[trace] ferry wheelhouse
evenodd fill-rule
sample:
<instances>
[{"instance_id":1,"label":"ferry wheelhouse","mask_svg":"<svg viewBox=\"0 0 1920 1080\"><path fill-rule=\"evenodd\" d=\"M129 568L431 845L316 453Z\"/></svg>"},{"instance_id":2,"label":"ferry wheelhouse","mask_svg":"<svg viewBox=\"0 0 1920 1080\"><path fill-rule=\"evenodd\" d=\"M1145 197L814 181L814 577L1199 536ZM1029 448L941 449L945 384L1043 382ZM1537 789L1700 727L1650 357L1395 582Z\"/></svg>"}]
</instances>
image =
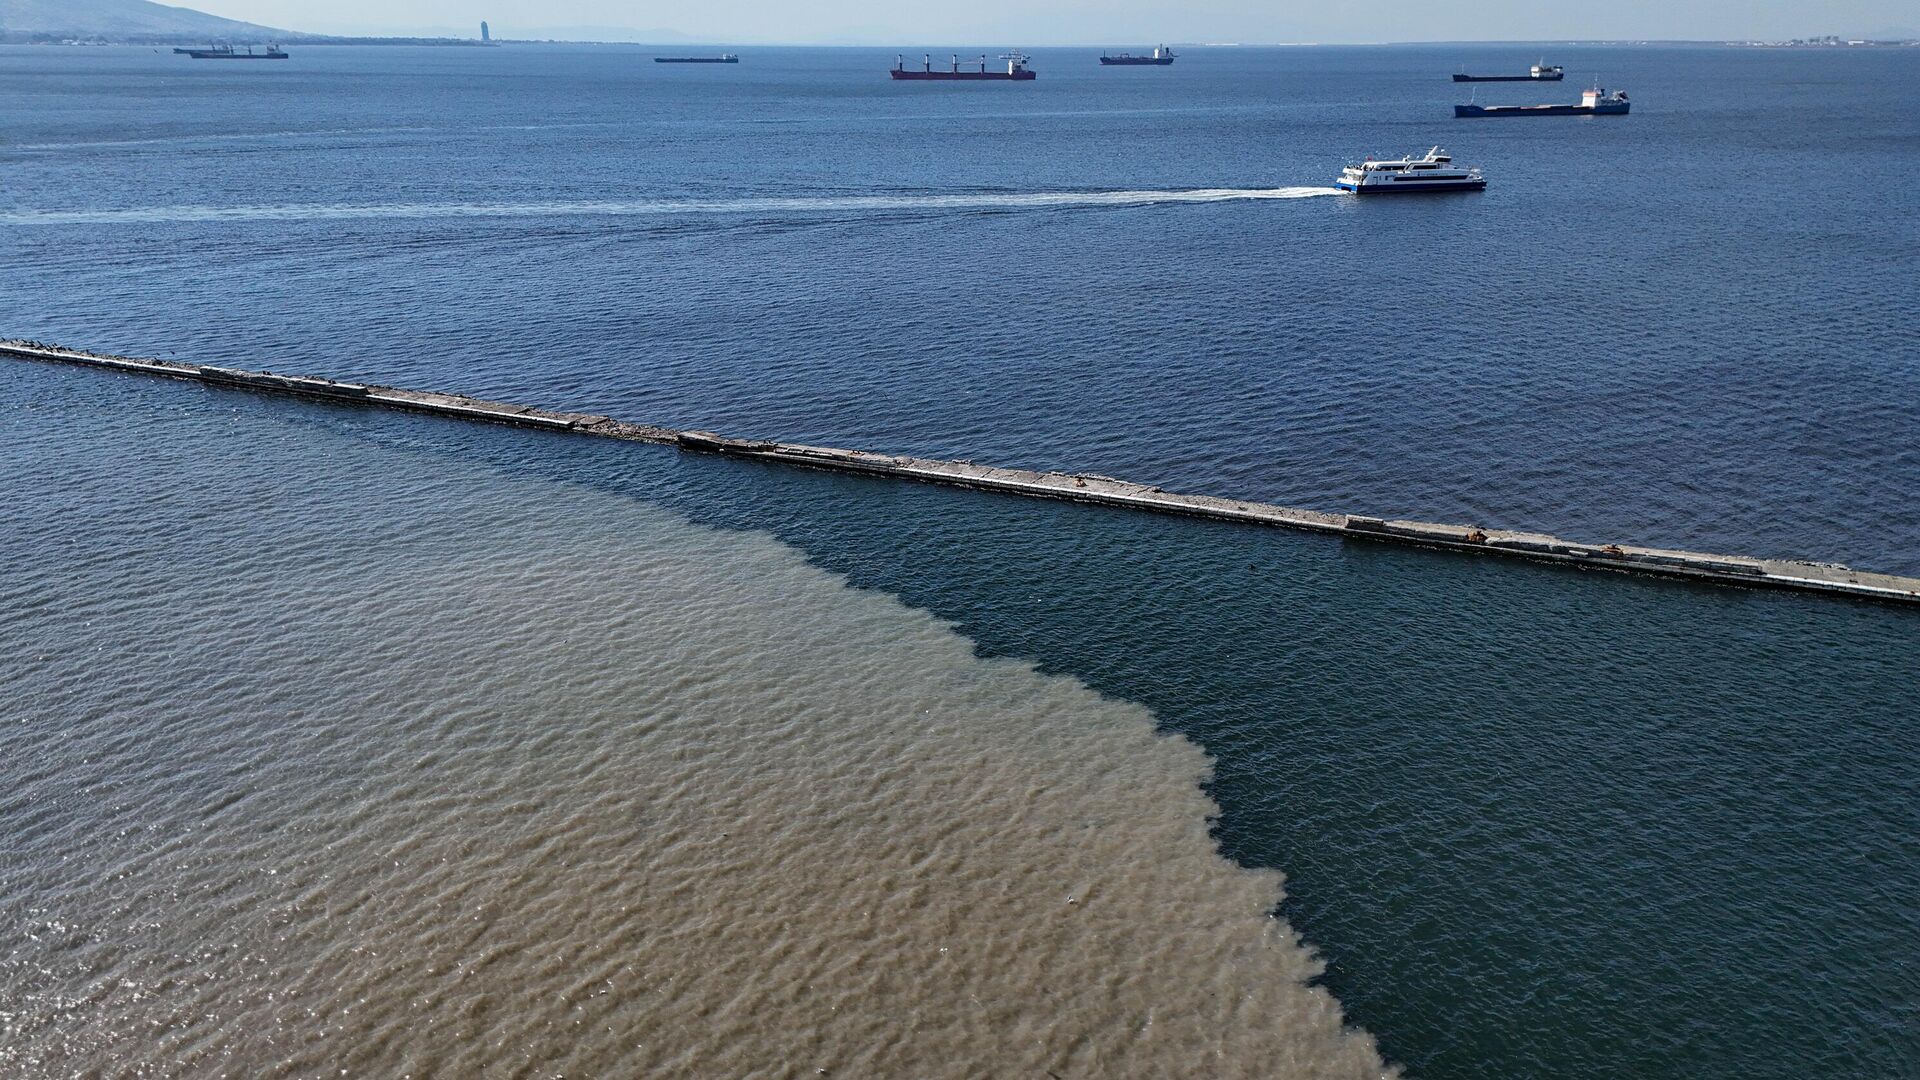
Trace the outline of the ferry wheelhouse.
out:
<instances>
[{"instance_id":1,"label":"ferry wheelhouse","mask_svg":"<svg viewBox=\"0 0 1920 1080\"><path fill-rule=\"evenodd\" d=\"M1479 169L1455 166L1451 157L1435 146L1422 157L1375 161L1370 159L1360 164L1346 166L1336 182L1337 188L1357 194L1405 193L1483 190L1487 184Z\"/></svg>"}]
</instances>

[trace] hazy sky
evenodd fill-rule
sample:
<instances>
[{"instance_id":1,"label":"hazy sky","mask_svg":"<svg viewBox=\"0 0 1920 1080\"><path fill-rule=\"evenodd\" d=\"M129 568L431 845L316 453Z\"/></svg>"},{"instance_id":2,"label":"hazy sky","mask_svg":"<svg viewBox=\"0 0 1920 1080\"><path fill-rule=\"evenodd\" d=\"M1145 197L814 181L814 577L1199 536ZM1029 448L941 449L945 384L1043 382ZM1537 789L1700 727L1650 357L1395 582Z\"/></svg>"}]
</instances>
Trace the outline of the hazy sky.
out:
<instances>
[{"instance_id":1,"label":"hazy sky","mask_svg":"<svg viewBox=\"0 0 1920 1080\"><path fill-rule=\"evenodd\" d=\"M521 29L595 26L676 30L712 41L881 44L994 43L1041 45L1053 43L1252 42L1346 42L1485 39L1665 38L1728 39L1871 33L1920 24L1920 6L1913 0L1614 0L1554 3L1520 0L1326 0L1314 3L1237 0L948 0L937 3L879 0L825 0L795 3L772 0L707 0L701 3L660 3L643 0L165 0L213 13L293 30L367 34L435 31L473 35L480 19L489 19L497 35Z\"/></svg>"}]
</instances>

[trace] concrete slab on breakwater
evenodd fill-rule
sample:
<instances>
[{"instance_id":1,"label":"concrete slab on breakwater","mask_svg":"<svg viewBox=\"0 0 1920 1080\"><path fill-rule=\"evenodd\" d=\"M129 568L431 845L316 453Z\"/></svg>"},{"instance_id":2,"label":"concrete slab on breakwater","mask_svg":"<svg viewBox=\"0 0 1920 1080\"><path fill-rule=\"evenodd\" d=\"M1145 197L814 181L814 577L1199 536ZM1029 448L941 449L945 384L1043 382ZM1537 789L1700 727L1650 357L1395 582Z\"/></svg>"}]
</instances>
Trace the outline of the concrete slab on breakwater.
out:
<instances>
[{"instance_id":1,"label":"concrete slab on breakwater","mask_svg":"<svg viewBox=\"0 0 1920 1080\"><path fill-rule=\"evenodd\" d=\"M748 439L627 422L602 415L555 411L455 395L162 360L121 357L18 341L0 343L0 355L16 359L61 362L190 380L257 391L324 398L357 405L397 409L651 443L789 465L887 476L988 490L1319 532L1361 539L1564 563L1592 569L1686 578L1723 584L1785 588L1920 604L1920 579L1855 570L1839 564L1765 559L1616 544L1586 544L1544 534L1321 512L1242 500L1168 492L1157 487L1089 474L1064 474Z\"/></svg>"}]
</instances>

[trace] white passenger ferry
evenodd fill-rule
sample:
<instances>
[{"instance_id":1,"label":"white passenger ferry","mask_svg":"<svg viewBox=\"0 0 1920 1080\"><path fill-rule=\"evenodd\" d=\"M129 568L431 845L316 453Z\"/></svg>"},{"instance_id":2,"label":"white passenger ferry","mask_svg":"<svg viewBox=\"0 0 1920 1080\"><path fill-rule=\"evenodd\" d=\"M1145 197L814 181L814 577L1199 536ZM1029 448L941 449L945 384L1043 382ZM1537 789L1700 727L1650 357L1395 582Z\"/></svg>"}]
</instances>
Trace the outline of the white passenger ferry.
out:
<instances>
[{"instance_id":1,"label":"white passenger ferry","mask_svg":"<svg viewBox=\"0 0 1920 1080\"><path fill-rule=\"evenodd\" d=\"M1452 158L1434 146L1424 157L1377 161L1370 159L1361 164L1347 166L1335 183L1339 189L1359 194L1367 194L1483 190L1487 184L1478 168L1459 167L1452 164Z\"/></svg>"}]
</instances>

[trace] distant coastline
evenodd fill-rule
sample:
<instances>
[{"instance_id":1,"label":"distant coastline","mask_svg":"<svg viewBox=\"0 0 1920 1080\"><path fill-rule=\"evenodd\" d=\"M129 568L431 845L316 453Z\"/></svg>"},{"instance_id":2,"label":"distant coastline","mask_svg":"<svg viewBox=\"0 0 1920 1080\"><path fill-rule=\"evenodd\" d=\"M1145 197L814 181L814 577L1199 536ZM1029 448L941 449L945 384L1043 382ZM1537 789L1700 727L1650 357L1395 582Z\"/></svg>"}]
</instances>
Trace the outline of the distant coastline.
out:
<instances>
[{"instance_id":1,"label":"distant coastline","mask_svg":"<svg viewBox=\"0 0 1920 1080\"><path fill-rule=\"evenodd\" d=\"M360 23L360 33L340 33L356 27L334 23L334 32L316 32L262 24L210 13L167 0L0 0L0 44L48 44L73 46L300 45L483 47L502 44L726 45L731 47L886 48L915 44L888 33L884 39L861 41L881 31L868 27L835 39L794 42L742 40L713 28L546 21L536 14L517 25L489 26L483 9L474 8L466 20L386 26L386 34ZM1880 48L1920 46L1920 27L1893 22L1836 28L1829 24L1826 34L1785 40L1620 38L1390 41L1277 41L1218 36L1209 41L1172 41L1175 46L1199 48L1325 45L1525 46L1529 48L1579 46L1725 46L1799 48ZM999 28L1019 44L1040 48L1137 47L1126 41L1058 40L1064 29L1056 25L1051 33L1032 33L1048 23L1022 26L1019 18ZM1850 29L1850 35L1834 34L1833 29Z\"/></svg>"},{"instance_id":2,"label":"distant coastline","mask_svg":"<svg viewBox=\"0 0 1920 1080\"><path fill-rule=\"evenodd\" d=\"M1841 38L1834 35L1820 38L1793 39L1781 41L1741 41L1728 43L1744 47L1818 49L1877 48L1895 48L1920 46L1920 40L1904 38Z\"/></svg>"},{"instance_id":3,"label":"distant coastline","mask_svg":"<svg viewBox=\"0 0 1920 1080\"><path fill-rule=\"evenodd\" d=\"M317 46L324 45L494 47L502 42L483 42L477 39L413 37L357 37L310 35L293 33L275 34L187 34L89 35L0 31L0 44L11 45L84 46L181 46L206 45L211 41L242 46L249 45Z\"/></svg>"},{"instance_id":4,"label":"distant coastline","mask_svg":"<svg viewBox=\"0 0 1920 1080\"><path fill-rule=\"evenodd\" d=\"M686 37L653 40L600 38L494 38L490 40L463 37L318 35L289 31L254 31L217 34L159 33L88 34L71 32L15 31L0 29L0 45L103 46L176 46L203 45L211 41L239 45L281 44L287 46L416 46L490 48L506 45L627 45L638 46L726 44L730 47L874 49L879 44L737 43L709 43ZM1892 38L1843 38L1831 36L1777 41L1747 40L1665 39L1473 40L1358 42L1172 42L1176 46L1189 49L1464 46L1593 47L1704 47L1833 50L1920 48L1920 39ZM1084 42L1034 46L1047 49L1113 47L1113 43Z\"/></svg>"}]
</instances>

